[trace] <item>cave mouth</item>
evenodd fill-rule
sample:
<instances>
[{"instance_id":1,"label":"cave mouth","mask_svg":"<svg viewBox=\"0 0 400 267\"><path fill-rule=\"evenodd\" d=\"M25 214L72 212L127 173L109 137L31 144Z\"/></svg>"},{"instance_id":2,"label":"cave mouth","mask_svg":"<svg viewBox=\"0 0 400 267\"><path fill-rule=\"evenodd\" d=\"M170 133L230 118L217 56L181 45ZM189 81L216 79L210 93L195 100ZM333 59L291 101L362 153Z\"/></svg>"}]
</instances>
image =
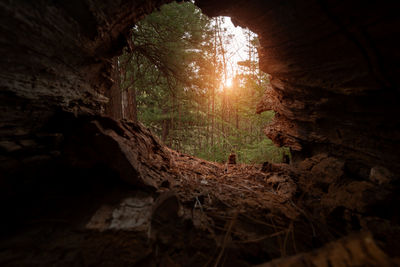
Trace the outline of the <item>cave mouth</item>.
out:
<instances>
[{"instance_id":1,"label":"cave mouth","mask_svg":"<svg viewBox=\"0 0 400 267\"><path fill-rule=\"evenodd\" d=\"M274 111L266 111L261 114L256 114L255 103L261 99L267 86L270 86L269 75L260 70L258 52L259 43L258 36L250 30L234 26L230 17L216 17L210 18L204 14L191 2L179 3L174 2L164 5L140 21L131 29L127 47L123 49L123 54L114 60L114 84L111 89L108 113L117 119L122 118L141 122L147 127L169 147L177 151L211 161L225 162L230 154L235 154L238 162L246 163L281 162L290 155L288 149L276 147L265 135L262 128L274 118Z\"/></svg>"},{"instance_id":2,"label":"cave mouth","mask_svg":"<svg viewBox=\"0 0 400 267\"><path fill-rule=\"evenodd\" d=\"M145 127L131 118L123 119L121 102L130 100L120 92L107 105L103 93L111 95L110 84L120 79L120 59L109 60L125 47L128 27L156 9L164 1L69 1L10 1L0 4L1 50L6 52L1 62L0 173L0 208L7 217L1 221L0 240L0 266L51 265L62 266L249 266L266 263L260 266L344 266L396 266L399 262L400 240L399 213L399 152L398 93L393 89L398 82L399 41L394 38L400 26L396 5L378 3L303 1L230 1L199 0L195 2L209 15L231 15L237 23L260 33L261 69L273 76L257 111L276 110L276 117L263 131L276 143L290 146L296 158L292 163L240 164L220 164L177 152L167 147L157 138ZM196 104L194 113L184 115L196 117L203 106ZM214 122L221 129L226 126L222 117ZM166 57L179 60L178 54L166 53ZM166 134L165 143L178 144ZM148 55L157 63L160 53ZM172 106L168 100L154 107ZM196 132L187 122L188 133ZM194 154L196 149L189 147L188 152ZM111 108L116 102L120 108Z\"/></svg>"}]
</instances>

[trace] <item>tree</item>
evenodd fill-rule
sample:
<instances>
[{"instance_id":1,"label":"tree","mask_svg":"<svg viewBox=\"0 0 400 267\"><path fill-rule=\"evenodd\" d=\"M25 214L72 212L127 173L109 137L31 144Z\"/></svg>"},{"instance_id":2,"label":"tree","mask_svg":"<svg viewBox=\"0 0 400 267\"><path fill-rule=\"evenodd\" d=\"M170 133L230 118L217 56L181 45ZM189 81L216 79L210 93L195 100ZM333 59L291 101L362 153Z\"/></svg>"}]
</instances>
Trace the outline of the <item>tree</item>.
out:
<instances>
[{"instance_id":1,"label":"tree","mask_svg":"<svg viewBox=\"0 0 400 267\"><path fill-rule=\"evenodd\" d=\"M141 121L172 148L214 161L224 161L232 149L236 151L241 162L279 161L284 150L274 147L271 141L265 138L261 130L264 124L273 118L273 112L255 115L255 105L262 96L265 86L269 83L268 76L259 71L256 50L257 40L255 35L249 32L248 41L249 58L239 67L234 79L234 86L229 89L224 87L228 78L228 69L229 54L226 47L232 38L223 27L223 18L211 19L202 14L200 10L190 2L180 4L174 3L162 6L160 11L152 13L132 28L129 45L118 59L119 82L123 103L123 116L128 119Z\"/></svg>"}]
</instances>

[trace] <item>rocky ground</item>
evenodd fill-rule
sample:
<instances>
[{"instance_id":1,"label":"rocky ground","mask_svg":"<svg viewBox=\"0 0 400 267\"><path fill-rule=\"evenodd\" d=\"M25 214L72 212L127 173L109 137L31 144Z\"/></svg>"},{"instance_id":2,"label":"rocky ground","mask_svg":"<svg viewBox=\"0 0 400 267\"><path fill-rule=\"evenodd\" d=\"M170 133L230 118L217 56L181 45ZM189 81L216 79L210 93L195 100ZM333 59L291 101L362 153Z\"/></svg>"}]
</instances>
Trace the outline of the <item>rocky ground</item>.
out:
<instances>
[{"instance_id":1,"label":"rocky ground","mask_svg":"<svg viewBox=\"0 0 400 267\"><path fill-rule=\"evenodd\" d=\"M372 169L368 180L351 180L346 164L323 153L298 164L274 164L266 163L262 165L220 164L206 161L168 149L139 124L90 116L70 124L62 139L63 156L54 162L56 172L43 172L40 178L34 177L22 192L20 186L5 199L12 208L4 211L10 216L5 219L0 246L0 265L5 266L88 266L314 266L393 266L398 264L399 232L395 187L390 172L381 167ZM378 203L381 208L385 201L385 210L374 208Z\"/></svg>"},{"instance_id":2,"label":"rocky ground","mask_svg":"<svg viewBox=\"0 0 400 267\"><path fill-rule=\"evenodd\" d=\"M230 15L234 23L250 29L260 36L260 69L271 75L271 84L257 108L258 112L273 110L277 115L264 131L277 144L291 147L296 165L224 166L177 154L161 144L141 125L100 117L107 99L103 96L113 84L111 77L112 60L127 45L126 37L132 25L167 1L152 0L136 1L129 0L113 1L88 0L84 1L1 1L0 6L1 31L0 152L0 266L244 266L262 264L273 266L384 266L399 265L399 174L400 167L399 76L399 30L398 2L332 1L225 1L197 0L197 5L209 16Z\"/></svg>"}]
</instances>

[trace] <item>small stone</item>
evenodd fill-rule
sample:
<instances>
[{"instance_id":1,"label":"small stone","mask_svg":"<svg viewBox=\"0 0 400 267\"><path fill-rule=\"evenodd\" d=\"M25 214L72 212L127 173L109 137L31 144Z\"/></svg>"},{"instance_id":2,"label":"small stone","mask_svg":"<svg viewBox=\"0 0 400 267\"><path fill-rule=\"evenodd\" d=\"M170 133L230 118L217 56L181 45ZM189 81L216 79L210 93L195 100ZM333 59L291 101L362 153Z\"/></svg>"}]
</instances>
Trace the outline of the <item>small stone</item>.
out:
<instances>
[{"instance_id":1,"label":"small stone","mask_svg":"<svg viewBox=\"0 0 400 267\"><path fill-rule=\"evenodd\" d=\"M8 152L14 152L20 150L22 147L19 145L13 142L9 141L1 141L0 144L0 148Z\"/></svg>"},{"instance_id":2,"label":"small stone","mask_svg":"<svg viewBox=\"0 0 400 267\"><path fill-rule=\"evenodd\" d=\"M232 153L229 155L228 162L228 164L236 164L236 154Z\"/></svg>"},{"instance_id":3,"label":"small stone","mask_svg":"<svg viewBox=\"0 0 400 267\"><path fill-rule=\"evenodd\" d=\"M37 145L37 143L33 140L29 139L27 140L20 140L19 143L21 145L24 147L33 147Z\"/></svg>"},{"instance_id":4,"label":"small stone","mask_svg":"<svg viewBox=\"0 0 400 267\"><path fill-rule=\"evenodd\" d=\"M381 166L373 166L375 167L371 168L369 178L371 181L380 185L389 183L393 178L393 174L387 169Z\"/></svg>"}]
</instances>

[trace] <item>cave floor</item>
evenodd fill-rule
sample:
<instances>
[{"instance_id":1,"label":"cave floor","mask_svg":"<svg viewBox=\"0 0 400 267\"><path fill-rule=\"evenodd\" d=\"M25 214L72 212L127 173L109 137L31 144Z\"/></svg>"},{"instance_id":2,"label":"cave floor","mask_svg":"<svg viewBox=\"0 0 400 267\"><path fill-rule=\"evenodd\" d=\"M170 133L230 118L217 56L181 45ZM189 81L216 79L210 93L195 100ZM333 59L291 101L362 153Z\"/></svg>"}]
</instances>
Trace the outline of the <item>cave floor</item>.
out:
<instances>
[{"instance_id":1,"label":"cave floor","mask_svg":"<svg viewBox=\"0 0 400 267\"><path fill-rule=\"evenodd\" d=\"M196 229L202 229L208 238L199 243L200 247L207 246L201 242L213 243L213 250L197 254L201 262L200 266L295 266L328 265L336 266L360 264L364 265L391 265L392 263L374 242L370 233L364 232L353 233L347 237L332 225L325 224L327 218L322 218L308 210L302 189L311 186L289 164L273 164L269 163L248 165L244 164L220 164L206 161L170 150L174 160L173 165L178 177L171 186L171 190L177 195L182 206L184 216L188 217ZM188 261L183 266L196 265L200 262ZM179 262L179 258L171 259L167 260ZM306 253L313 249L314 253Z\"/></svg>"},{"instance_id":2,"label":"cave floor","mask_svg":"<svg viewBox=\"0 0 400 267\"><path fill-rule=\"evenodd\" d=\"M90 219L71 221L46 217L35 221L28 221L24 230L0 242L0 265L7 266L160 266L303 266L331 264L331 266L352 266L357 263L363 266L393 266L393 262L375 243L370 233L364 232L351 234L343 238L337 230L327 225L307 211L307 207L303 205L299 178L290 165L284 164L247 165L241 164L221 164L209 162L170 150L173 159L171 172L175 174L174 182L165 181L155 193L144 190L123 191L114 189L112 200L101 200L102 204L92 211Z\"/></svg>"},{"instance_id":3,"label":"cave floor","mask_svg":"<svg viewBox=\"0 0 400 267\"><path fill-rule=\"evenodd\" d=\"M57 170L57 180L52 172L41 182L37 178L33 179L35 187L28 185L26 191L32 193L16 194L12 208L13 215L20 224L4 226L0 243L0 266L394 266L400 262L395 259L397 242L400 231L398 225L391 225L390 220L359 214L348 216L349 208L343 209L337 194L333 195L336 202L331 204L329 196L322 206L321 196L329 195L308 172L303 172L291 165L266 163L262 165L228 164L213 163L171 150L162 145L140 125L124 122L116 122L103 118L84 124L83 133L78 128L77 135L83 142L73 141L87 153L89 147L100 147L108 152L89 154L93 158L97 155L105 157L110 166L127 171L133 166L141 173L142 185L138 186L131 177L124 178L102 166L93 165L74 154L69 154L79 166L67 165L68 171ZM334 164L332 160L324 156L312 162L313 166ZM143 186L149 176L161 178L150 186ZM354 183L347 184L341 181L343 192L350 189ZM370 233L371 228L382 234L380 240L375 239L376 233ZM382 248L392 247L393 253L389 256ZM131 159L131 164L122 165L125 159ZM346 201L347 193L341 198ZM114 157L108 157L112 150ZM104 158L97 157L96 162ZM368 224L373 226L359 227Z\"/></svg>"}]
</instances>

